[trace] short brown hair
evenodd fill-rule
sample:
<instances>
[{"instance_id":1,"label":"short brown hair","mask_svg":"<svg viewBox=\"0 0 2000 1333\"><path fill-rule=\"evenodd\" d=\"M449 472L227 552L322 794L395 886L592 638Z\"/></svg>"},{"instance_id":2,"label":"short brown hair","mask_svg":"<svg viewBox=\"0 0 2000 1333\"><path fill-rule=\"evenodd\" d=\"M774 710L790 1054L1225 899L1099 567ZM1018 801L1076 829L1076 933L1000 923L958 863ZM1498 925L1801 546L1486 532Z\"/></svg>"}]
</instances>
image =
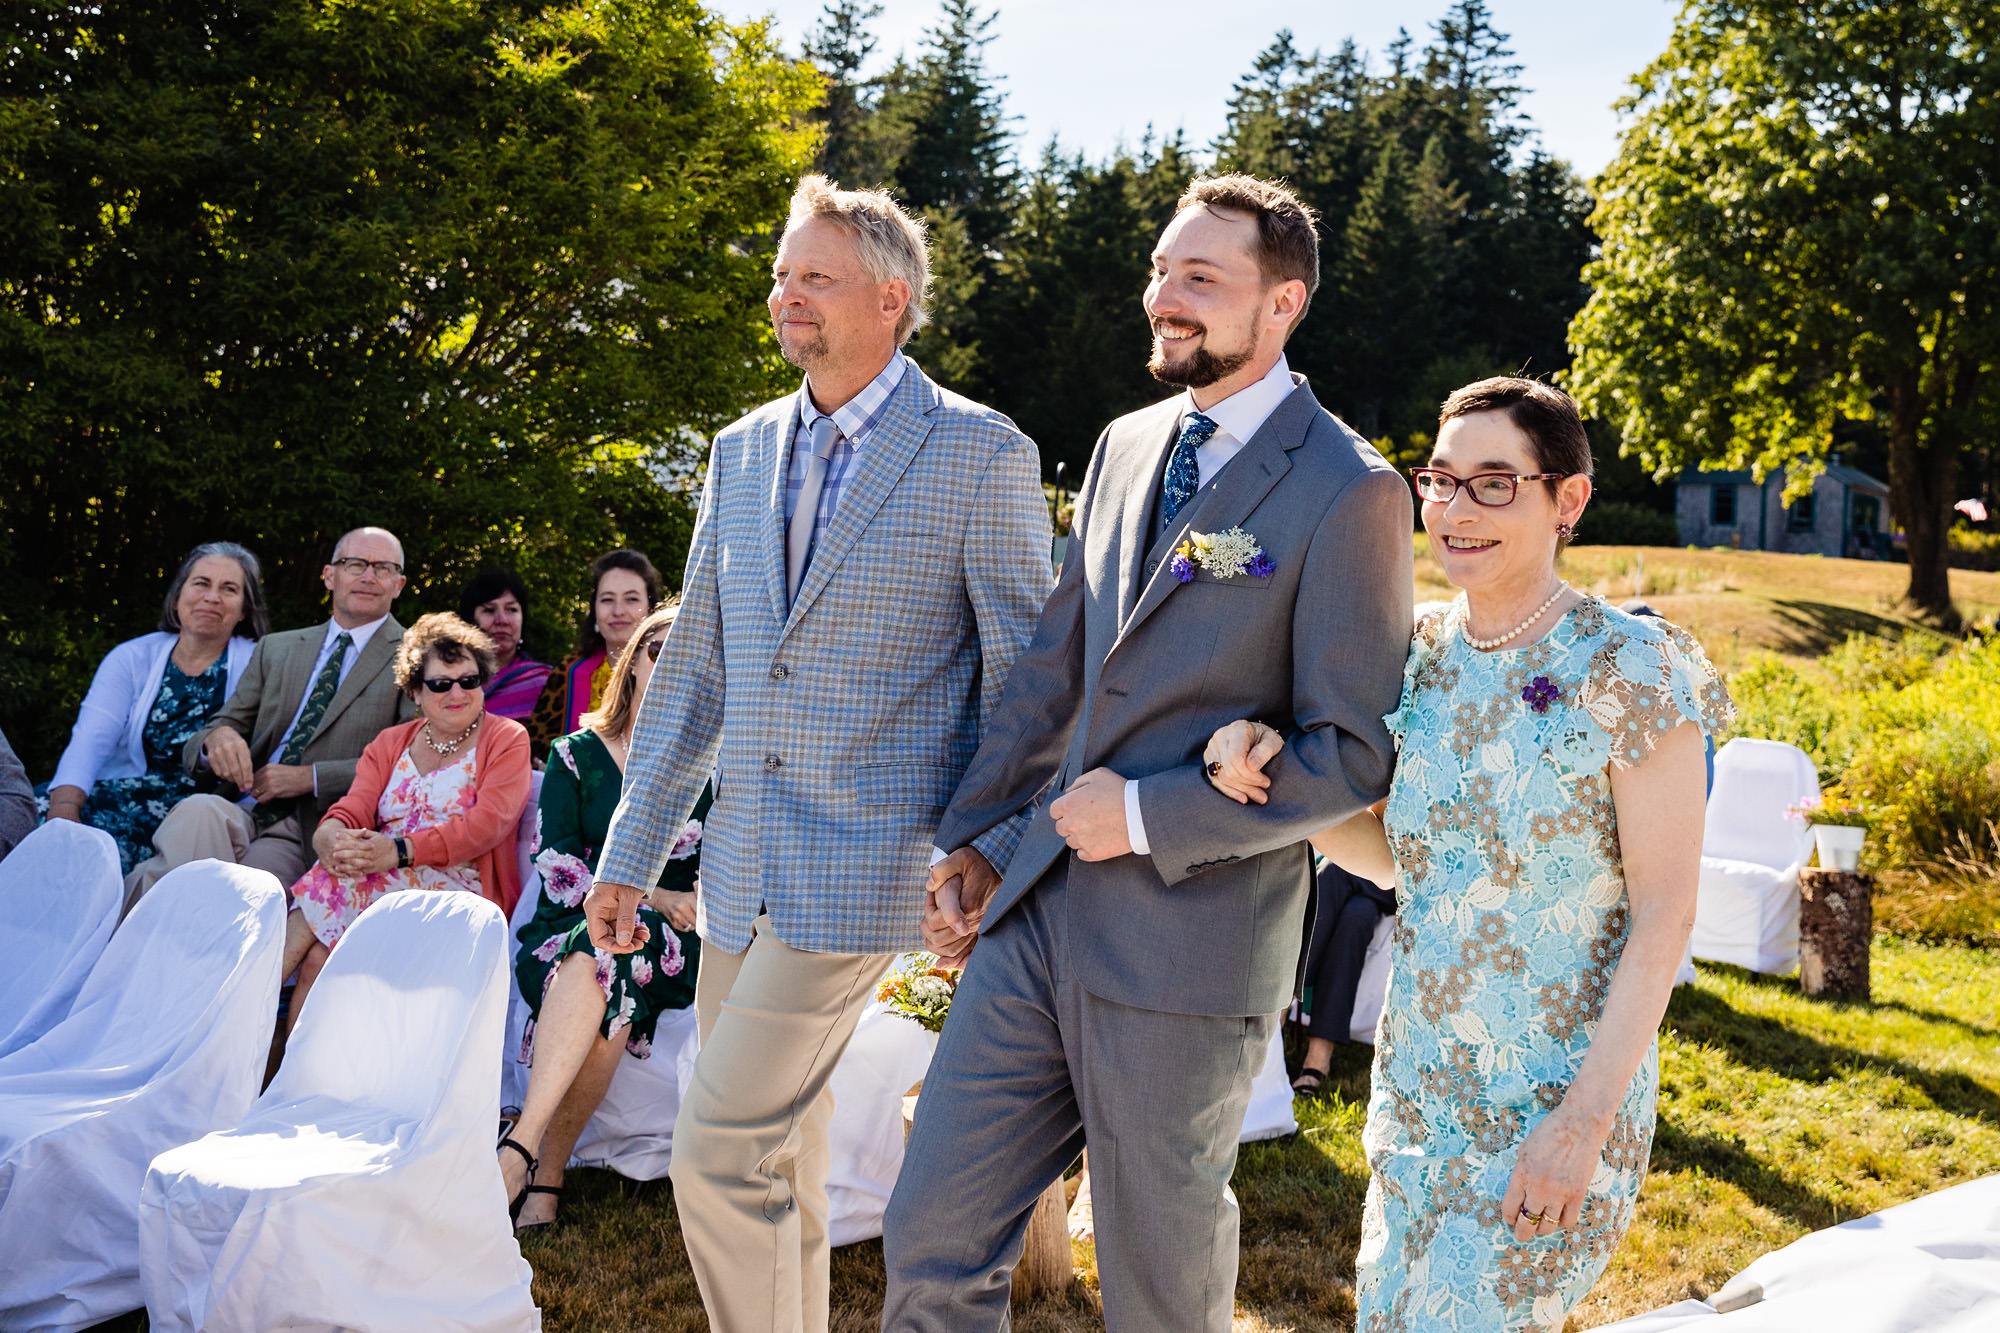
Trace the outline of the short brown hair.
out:
<instances>
[{"instance_id":1,"label":"short brown hair","mask_svg":"<svg viewBox=\"0 0 2000 1333\"><path fill-rule=\"evenodd\" d=\"M637 627L616 661L598 708L582 714L579 720L583 726L614 737L628 736L634 723L639 702L633 671L637 655L651 639L661 636L670 628L680 604L679 596L674 596L656 607Z\"/></svg>"},{"instance_id":2,"label":"short brown hair","mask_svg":"<svg viewBox=\"0 0 2000 1333\"><path fill-rule=\"evenodd\" d=\"M1440 409L1439 427L1454 419L1487 412L1501 412L1527 436L1537 471L1592 477L1594 456L1575 401L1563 391L1542 381L1504 376L1477 381L1451 393ZM1544 482L1552 497L1556 495L1559 482ZM1558 552L1568 544L1568 537L1558 541Z\"/></svg>"},{"instance_id":3,"label":"short brown hair","mask_svg":"<svg viewBox=\"0 0 2000 1333\"><path fill-rule=\"evenodd\" d=\"M1251 214L1258 226L1257 263L1268 285L1294 280L1303 282L1306 294L1291 329L1302 321L1320 281L1317 213L1285 185L1239 173L1213 177L1199 177L1192 181L1178 201L1177 214L1197 205Z\"/></svg>"},{"instance_id":4,"label":"short brown hair","mask_svg":"<svg viewBox=\"0 0 2000 1333\"><path fill-rule=\"evenodd\" d=\"M424 663L434 654L442 665L451 666L469 659L476 666L482 689L491 680L496 668L496 649L490 638L482 631L449 611L423 615L405 632L398 645L393 671L397 687L413 698L421 686Z\"/></svg>"}]
</instances>

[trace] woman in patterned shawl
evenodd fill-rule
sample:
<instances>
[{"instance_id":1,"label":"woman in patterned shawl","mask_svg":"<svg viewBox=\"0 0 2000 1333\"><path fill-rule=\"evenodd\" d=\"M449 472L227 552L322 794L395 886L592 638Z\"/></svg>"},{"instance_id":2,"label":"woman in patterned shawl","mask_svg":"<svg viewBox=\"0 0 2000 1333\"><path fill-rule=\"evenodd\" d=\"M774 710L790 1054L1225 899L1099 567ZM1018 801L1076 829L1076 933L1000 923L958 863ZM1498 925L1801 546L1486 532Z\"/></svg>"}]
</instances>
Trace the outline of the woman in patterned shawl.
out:
<instances>
[{"instance_id":1,"label":"woman in patterned shawl","mask_svg":"<svg viewBox=\"0 0 2000 1333\"><path fill-rule=\"evenodd\" d=\"M1399 917L1364 1138L1372 1173L1356 1267L1360 1333L1558 1329L1599 1277L1630 1222L1653 1140L1658 1084L1656 1035L1691 928L1704 812L1703 736L1727 725L1730 698L1693 637L1668 623L1630 616L1568 587L1554 565L1591 493L1589 444L1572 401L1533 380L1488 379L1447 399L1430 465L1414 473L1431 548L1460 597L1419 617L1398 710L1387 718L1400 754L1385 811L1366 813L1314 841L1353 873L1398 881ZM1237 800L1259 800L1274 779L1261 771L1284 738L1247 721L1219 731L1207 754L1217 787Z\"/></svg>"}]
</instances>

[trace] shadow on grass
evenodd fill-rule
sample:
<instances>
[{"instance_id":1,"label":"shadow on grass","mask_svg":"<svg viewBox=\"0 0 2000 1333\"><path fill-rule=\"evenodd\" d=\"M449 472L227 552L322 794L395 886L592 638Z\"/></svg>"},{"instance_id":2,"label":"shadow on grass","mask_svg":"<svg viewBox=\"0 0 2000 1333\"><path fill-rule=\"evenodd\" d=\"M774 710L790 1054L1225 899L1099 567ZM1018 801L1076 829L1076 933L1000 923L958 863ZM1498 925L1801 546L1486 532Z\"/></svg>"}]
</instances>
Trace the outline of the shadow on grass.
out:
<instances>
[{"instance_id":1,"label":"shadow on grass","mask_svg":"<svg viewBox=\"0 0 2000 1333\"><path fill-rule=\"evenodd\" d=\"M1817 657L1844 642L1850 634L1858 633L1892 639L1899 638L1908 625L1903 621L1851 607L1809 601L1774 600L1773 604L1779 623L1777 641L1786 652Z\"/></svg>"},{"instance_id":2,"label":"shadow on grass","mask_svg":"<svg viewBox=\"0 0 2000 1333\"><path fill-rule=\"evenodd\" d=\"M1952 1027L1969 1037L1989 1041L2000 1040L2000 1030L1979 1026L1956 1016L1916 1007L1899 1001L1879 1000L1872 1005L1875 1009L1896 1011L1924 1021Z\"/></svg>"},{"instance_id":3,"label":"shadow on grass","mask_svg":"<svg viewBox=\"0 0 2000 1333\"><path fill-rule=\"evenodd\" d=\"M1657 1125L1649 1169L1654 1172L1698 1169L1702 1174L1738 1186L1752 1202L1810 1229L1820 1229L1840 1220L1833 1202L1757 1160L1740 1137L1688 1132L1664 1116Z\"/></svg>"},{"instance_id":4,"label":"shadow on grass","mask_svg":"<svg viewBox=\"0 0 2000 1333\"><path fill-rule=\"evenodd\" d=\"M1725 1050L1731 1060L1800 1082L1820 1084L1847 1070L1871 1070L1896 1078L1921 1091L1934 1105L1952 1114L2000 1124L2000 1095L1964 1073L1931 1070L1902 1060L1835 1045L1797 1031L1775 1020L1741 1012L1710 991L1687 986L1677 988L1668 1008L1668 1022L1686 1038ZM1795 990L1795 984L1787 979L1759 978L1757 983ZM1872 1006L1859 1002L1840 1002L1828 1007L1866 1010Z\"/></svg>"}]
</instances>

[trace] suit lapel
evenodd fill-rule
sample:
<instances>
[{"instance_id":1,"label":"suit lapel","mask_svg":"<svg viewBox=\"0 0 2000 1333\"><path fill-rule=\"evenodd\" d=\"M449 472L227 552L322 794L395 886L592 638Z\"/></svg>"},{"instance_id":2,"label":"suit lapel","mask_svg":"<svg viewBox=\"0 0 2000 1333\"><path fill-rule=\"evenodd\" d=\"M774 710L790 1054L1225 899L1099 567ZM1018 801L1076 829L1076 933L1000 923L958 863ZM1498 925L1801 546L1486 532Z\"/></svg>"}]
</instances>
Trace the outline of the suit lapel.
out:
<instances>
[{"instance_id":1,"label":"suit lapel","mask_svg":"<svg viewBox=\"0 0 2000 1333\"><path fill-rule=\"evenodd\" d=\"M323 625L309 638L294 641L294 646L278 664L277 698L292 700L292 709L284 714L273 716L271 728L263 740L271 748L266 758L275 755L277 742L298 712L310 688L313 667L328 627Z\"/></svg>"},{"instance_id":2,"label":"suit lapel","mask_svg":"<svg viewBox=\"0 0 2000 1333\"><path fill-rule=\"evenodd\" d=\"M308 744L319 736L324 735L349 705L364 692L379 670L391 660L402 633L402 626L391 617L371 637L334 695Z\"/></svg>"},{"instance_id":3,"label":"suit lapel","mask_svg":"<svg viewBox=\"0 0 2000 1333\"><path fill-rule=\"evenodd\" d=\"M770 414L758 427L759 460L765 483L759 526L765 539L760 542L775 621L782 623L786 620L786 547L787 543L786 490L792 440L796 437L799 417L798 396L794 393L785 412Z\"/></svg>"},{"instance_id":4,"label":"suit lapel","mask_svg":"<svg viewBox=\"0 0 2000 1333\"><path fill-rule=\"evenodd\" d=\"M911 361L880 419L853 460L832 519L816 546L783 630L788 634L832 578L930 433L932 424L928 414L938 401L934 388Z\"/></svg>"},{"instance_id":5,"label":"suit lapel","mask_svg":"<svg viewBox=\"0 0 2000 1333\"><path fill-rule=\"evenodd\" d=\"M1181 585L1171 572L1169 555L1191 529L1215 533L1235 527L1251 514L1291 466L1287 453L1303 443L1318 402L1302 384L1274 411L1250 441L1223 469L1210 486L1204 487L1148 549L1148 558L1157 561L1135 608L1124 623L1114 650Z\"/></svg>"},{"instance_id":6,"label":"suit lapel","mask_svg":"<svg viewBox=\"0 0 2000 1333\"><path fill-rule=\"evenodd\" d=\"M1180 415L1177 398L1165 405L1164 421L1148 428L1152 433L1141 437L1143 447L1134 451L1133 466L1144 468L1137 476L1125 479L1124 494L1140 496L1139 502L1128 506L1119 516L1118 535L1122 559L1119 574L1119 624L1121 628L1130 618L1146 584L1145 563L1148 551L1154 542L1153 518L1159 509L1167 459L1178 439Z\"/></svg>"}]
</instances>

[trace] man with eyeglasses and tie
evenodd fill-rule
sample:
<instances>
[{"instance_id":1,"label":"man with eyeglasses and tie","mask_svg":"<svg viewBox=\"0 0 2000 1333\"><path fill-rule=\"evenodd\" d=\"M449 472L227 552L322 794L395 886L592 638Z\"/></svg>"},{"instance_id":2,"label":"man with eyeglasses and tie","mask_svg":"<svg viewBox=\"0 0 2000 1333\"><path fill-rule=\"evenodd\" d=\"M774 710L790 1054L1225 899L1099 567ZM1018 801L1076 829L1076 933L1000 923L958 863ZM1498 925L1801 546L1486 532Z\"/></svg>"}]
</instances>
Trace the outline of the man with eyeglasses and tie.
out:
<instances>
[{"instance_id":1,"label":"man with eyeglasses and tie","mask_svg":"<svg viewBox=\"0 0 2000 1333\"><path fill-rule=\"evenodd\" d=\"M325 810L349 790L362 749L383 729L412 715L412 704L396 687L391 666L404 629L389 612L405 581L400 540L384 529L363 526L342 536L321 575L332 601L332 618L322 626L267 635L258 644L235 690L218 713L189 739L182 760L191 773L214 775L236 798L204 793L180 801L153 836L157 855L135 867L127 881L128 906L169 870L192 860L215 858L268 870L289 888L312 863L311 834Z\"/></svg>"}]
</instances>

